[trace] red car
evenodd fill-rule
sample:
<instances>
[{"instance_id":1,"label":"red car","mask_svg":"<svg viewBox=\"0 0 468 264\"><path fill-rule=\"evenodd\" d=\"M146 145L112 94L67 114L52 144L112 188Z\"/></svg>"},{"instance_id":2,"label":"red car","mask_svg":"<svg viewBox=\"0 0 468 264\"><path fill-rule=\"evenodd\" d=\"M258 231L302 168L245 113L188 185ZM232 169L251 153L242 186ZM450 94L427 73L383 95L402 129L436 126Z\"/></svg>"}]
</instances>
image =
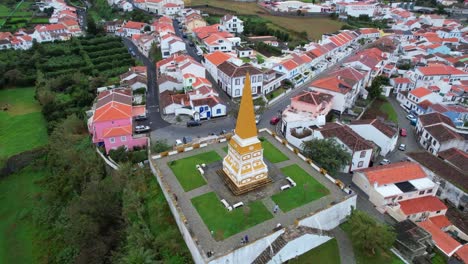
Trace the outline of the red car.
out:
<instances>
[{"instance_id":1,"label":"red car","mask_svg":"<svg viewBox=\"0 0 468 264\"><path fill-rule=\"evenodd\" d=\"M400 134L402 137L406 137L407 135L407 130L405 128L401 128L400 130Z\"/></svg>"},{"instance_id":2,"label":"red car","mask_svg":"<svg viewBox=\"0 0 468 264\"><path fill-rule=\"evenodd\" d=\"M274 117L270 120L270 124L272 125L276 125L280 120L280 118L278 117Z\"/></svg>"}]
</instances>

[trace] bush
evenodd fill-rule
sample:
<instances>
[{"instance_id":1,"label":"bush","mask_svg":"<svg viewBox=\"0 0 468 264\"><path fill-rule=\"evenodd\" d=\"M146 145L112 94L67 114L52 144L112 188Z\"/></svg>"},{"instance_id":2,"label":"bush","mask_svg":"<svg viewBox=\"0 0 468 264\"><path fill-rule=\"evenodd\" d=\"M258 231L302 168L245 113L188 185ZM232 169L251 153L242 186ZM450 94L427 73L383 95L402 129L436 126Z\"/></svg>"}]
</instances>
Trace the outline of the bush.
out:
<instances>
[{"instance_id":1,"label":"bush","mask_svg":"<svg viewBox=\"0 0 468 264\"><path fill-rule=\"evenodd\" d=\"M116 149L113 149L109 151L109 156L116 162L125 162L129 160L129 156L127 151L125 147L123 146L120 147Z\"/></svg>"},{"instance_id":2,"label":"bush","mask_svg":"<svg viewBox=\"0 0 468 264\"><path fill-rule=\"evenodd\" d=\"M162 140L153 141L151 144L151 151L154 153L160 153L165 152L173 148L172 147L172 146L167 143L167 140L164 139Z\"/></svg>"}]
</instances>

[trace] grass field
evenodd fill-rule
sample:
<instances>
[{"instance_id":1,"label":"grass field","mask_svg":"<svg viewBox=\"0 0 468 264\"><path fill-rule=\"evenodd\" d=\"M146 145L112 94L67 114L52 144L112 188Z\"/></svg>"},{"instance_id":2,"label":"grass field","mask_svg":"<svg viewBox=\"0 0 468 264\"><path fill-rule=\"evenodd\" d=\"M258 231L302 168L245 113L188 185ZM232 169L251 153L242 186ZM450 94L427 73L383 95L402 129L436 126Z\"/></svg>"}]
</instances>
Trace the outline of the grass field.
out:
<instances>
[{"instance_id":1,"label":"grass field","mask_svg":"<svg viewBox=\"0 0 468 264\"><path fill-rule=\"evenodd\" d=\"M279 88L273 91L268 97L269 100L271 100L275 98L280 95L286 91L287 90L282 87L279 87Z\"/></svg>"},{"instance_id":2,"label":"grass field","mask_svg":"<svg viewBox=\"0 0 468 264\"><path fill-rule=\"evenodd\" d=\"M183 189L187 192L202 186L206 184L205 180L200 174L196 167L197 164L203 164L201 163L209 164L222 159L215 151L211 151L192 156L182 159L173 161L168 163L169 166L177 178Z\"/></svg>"},{"instance_id":3,"label":"grass field","mask_svg":"<svg viewBox=\"0 0 468 264\"><path fill-rule=\"evenodd\" d=\"M335 32L340 29L343 24L344 23L326 18L282 17L269 15L269 14L254 3L248 3L224 0L190 0L190 3L186 2L186 6L193 5L209 5L215 7L231 10L240 15L257 15L270 21L279 28L281 28L299 33L303 31L307 32L309 39L314 40L319 40L324 33L330 33Z\"/></svg>"},{"instance_id":4,"label":"grass field","mask_svg":"<svg viewBox=\"0 0 468 264\"><path fill-rule=\"evenodd\" d=\"M286 212L320 198L330 193L328 189L327 189L304 170L296 164L295 164L282 168L281 169L282 173L287 176L291 178L296 182L296 186L289 189L276 194L271 197L274 202L280 207L282 211Z\"/></svg>"},{"instance_id":5,"label":"grass field","mask_svg":"<svg viewBox=\"0 0 468 264\"><path fill-rule=\"evenodd\" d=\"M1 218L0 225L0 263L35 263L39 254L38 245L33 241L36 236L32 220L32 211L34 207L35 194L39 191L35 181L41 179L42 175L42 171L38 171L32 168L27 167L20 172L9 176L0 180L0 204L1 202L0 213Z\"/></svg>"},{"instance_id":6,"label":"grass field","mask_svg":"<svg viewBox=\"0 0 468 264\"><path fill-rule=\"evenodd\" d=\"M399 259L399 258L390 251L386 252L377 251L375 255L370 255L366 252L364 252L357 247L353 240L350 239L353 245L353 250L355 255L356 263L359 264L375 263L388 264L404 264L404 262ZM348 222L344 222L346 223L340 225L341 229L347 233L349 238L351 231L351 227Z\"/></svg>"},{"instance_id":7,"label":"grass field","mask_svg":"<svg viewBox=\"0 0 468 264\"><path fill-rule=\"evenodd\" d=\"M267 220L272 218L272 215L261 201L257 201L247 204L242 207L229 212L219 200L214 192L210 192L194 198L192 199L192 203L208 228L213 234L216 240L222 240Z\"/></svg>"},{"instance_id":8,"label":"grass field","mask_svg":"<svg viewBox=\"0 0 468 264\"><path fill-rule=\"evenodd\" d=\"M272 163L277 163L288 160L289 158L275 147L274 145L264 138L260 138L261 142L262 140L262 145L264 149L263 154L266 159Z\"/></svg>"},{"instance_id":9,"label":"grass field","mask_svg":"<svg viewBox=\"0 0 468 264\"><path fill-rule=\"evenodd\" d=\"M340 256L337 242L334 238L321 245L309 251L295 259L288 261L289 264L317 263L336 264L340 264Z\"/></svg>"},{"instance_id":10,"label":"grass field","mask_svg":"<svg viewBox=\"0 0 468 264\"><path fill-rule=\"evenodd\" d=\"M46 124L41 112L40 106L34 98L34 88L16 88L10 89L0 90L0 108L8 107L8 111L0 111L0 160L4 159L15 154L47 144L47 137Z\"/></svg>"},{"instance_id":11,"label":"grass field","mask_svg":"<svg viewBox=\"0 0 468 264\"><path fill-rule=\"evenodd\" d=\"M372 119L377 117L378 116L383 117L386 119L395 123L398 123L398 120L397 115L392 105L385 99L376 99L372 104L370 108L364 113L362 119Z\"/></svg>"}]
</instances>

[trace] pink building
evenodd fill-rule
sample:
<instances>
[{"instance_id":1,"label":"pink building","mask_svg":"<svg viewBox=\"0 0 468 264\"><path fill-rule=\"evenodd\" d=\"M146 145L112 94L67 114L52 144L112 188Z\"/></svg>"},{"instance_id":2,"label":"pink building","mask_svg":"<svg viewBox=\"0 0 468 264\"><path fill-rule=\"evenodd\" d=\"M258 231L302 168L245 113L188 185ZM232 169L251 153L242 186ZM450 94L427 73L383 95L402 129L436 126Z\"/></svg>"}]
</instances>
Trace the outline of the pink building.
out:
<instances>
[{"instance_id":1,"label":"pink building","mask_svg":"<svg viewBox=\"0 0 468 264\"><path fill-rule=\"evenodd\" d=\"M145 108L141 106L132 106L132 90L127 88L125 89L121 88L102 92L99 94L93 115L88 121L88 129L92 136L93 143L100 145L100 144L104 144L107 154L112 149L116 149L121 146L125 146L128 150L132 150L135 146L139 146L143 147L147 145L147 137L143 135L133 135L133 117L140 115L145 113Z\"/></svg>"}]
</instances>

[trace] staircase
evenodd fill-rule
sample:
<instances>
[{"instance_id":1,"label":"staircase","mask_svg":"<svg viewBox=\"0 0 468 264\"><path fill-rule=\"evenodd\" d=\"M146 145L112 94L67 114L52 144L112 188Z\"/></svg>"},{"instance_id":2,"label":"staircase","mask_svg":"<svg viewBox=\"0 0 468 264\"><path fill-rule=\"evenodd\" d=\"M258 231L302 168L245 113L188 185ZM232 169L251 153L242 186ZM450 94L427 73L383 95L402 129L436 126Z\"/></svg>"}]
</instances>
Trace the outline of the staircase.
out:
<instances>
[{"instance_id":1,"label":"staircase","mask_svg":"<svg viewBox=\"0 0 468 264\"><path fill-rule=\"evenodd\" d=\"M306 234L311 234L321 236L327 236L332 237L332 233L329 231L313 228L305 226L300 226L294 227L286 228L284 233L279 236L251 263L254 264L266 264L289 242Z\"/></svg>"}]
</instances>

